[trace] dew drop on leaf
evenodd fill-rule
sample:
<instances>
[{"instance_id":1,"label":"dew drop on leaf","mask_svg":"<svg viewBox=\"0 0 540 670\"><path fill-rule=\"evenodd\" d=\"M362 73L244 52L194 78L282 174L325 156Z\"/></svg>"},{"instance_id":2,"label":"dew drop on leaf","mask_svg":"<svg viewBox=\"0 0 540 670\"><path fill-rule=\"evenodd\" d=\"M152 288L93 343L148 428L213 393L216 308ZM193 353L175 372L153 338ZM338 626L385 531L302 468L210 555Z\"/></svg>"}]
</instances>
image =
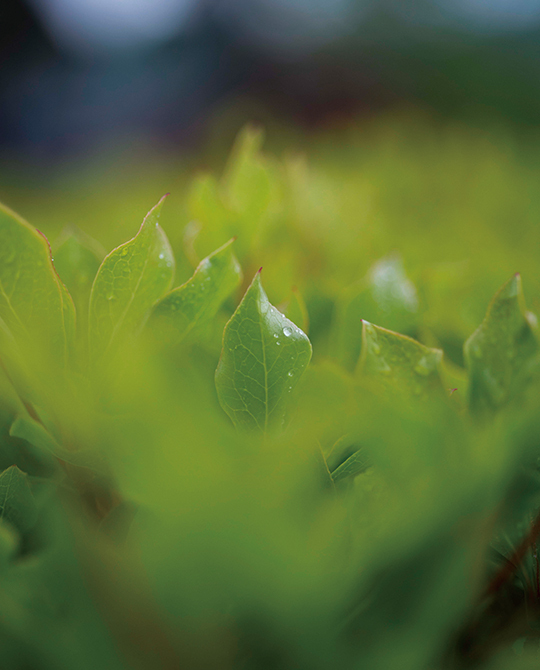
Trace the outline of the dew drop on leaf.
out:
<instances>
[{"instance_id":1,"label":"dew drop on leaf","mask_svg":"<svg viewBox=\"0 0 540 670\"><path fill-rule=\"evenodd\" d=\"M292 335L292 331L291 328L287 327L286 326L283 330L283 334L287 337L289 337Z\"/></svg>"}]
</instances>

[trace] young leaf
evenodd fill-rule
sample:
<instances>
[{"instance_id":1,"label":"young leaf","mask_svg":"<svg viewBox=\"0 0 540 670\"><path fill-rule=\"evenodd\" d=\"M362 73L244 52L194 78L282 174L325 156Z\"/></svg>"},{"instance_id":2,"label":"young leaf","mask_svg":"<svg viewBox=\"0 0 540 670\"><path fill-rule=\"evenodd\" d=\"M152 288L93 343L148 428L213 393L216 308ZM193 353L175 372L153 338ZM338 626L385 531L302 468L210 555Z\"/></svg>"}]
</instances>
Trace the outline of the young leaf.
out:
<instances>
[{"instance_id":1,"label":"young leaf","mask_svg":"<svg viewBox=\"0 0 540 670\"><path fill-rule=\"evenodd\" d=\"M242 279L242 272L239 264L232 251L233 238L209 256L201 261L194 274L186 283L167 294L154 308L149 319L148 326L161 340L171 343L179 343L198 325L213 318L226 298L237 288Z\"/></svg>"},{"instance_id":2,"label":"young leaf","mask_svg":"<svg viewBox=\"0 0 540 670\"><path fill-rule=\"evenodd\" d=\"M66 364L73 340L75 325L75 312L73 303L67 290L60 280L53 265L49 246L46 238L8 208L0 205L0 316L5 330L21 345L26 355L50 356L55 364Z\"/></svg>"},{"instance_id":3,"label":"young leaf","mask_svg":"<svg viewBox=\"0 0 540 670\"><path fill-rule=\"evenodd\" d=\"M470 378L468 395L470 408L474 412L480 412L487 409L495 410L505 404L521 387L529 365L538 354L538 342L531 323L532 316L526 312L520 274L516 275L502 287L493 298L483 322L464 344L464 352Z\"/></svg>"},{"instance_id":4,"label":"young leaf","mask_svg":"<svg viewBox=\"0 0 540 670\"><path fill-rule=\"evenodd\" d=\"M24 532L33 526L37 518L37 507L27 480L27 475L20 470L17 466L12 466L0 473L0 519L7 521L20 531Z\"/></svg>"},{"instance_id":5,"label":"young leaf","mask_svg":"<svg viewBox=\"0 0 540 670\"><path fill-rule=\"evenodd\" d=\"M270 304L261 284L259 270L247 291L242 301L225 328L222 353L216 373L216 388L221 405L237 426L267 431L273 426L281 427L284 421L289 395L298 382L311 359L311 344L305 334Z\"/></svg>"},{"instance_id":6,"label":"young leaf","mask_svg":"<svg viewBox=\"0 0 540 670\"><path fill-rule=\"evenodd\" d=\"M148 311L168 290L173 280L174 270L174 257L166 236L157 223L164 197L156 206L147 214L137 235L131 240L112 251L104 260L99 269L93 285L90 300L89 325L89 342L91 355L95 360L107 353L125 337L141 326Z\"/></svg>"},{"instance_id":7,"label":"young leaf","mask_svg":"<svg viewBox=\"0 0 540 670\"><path fill-rule=\"evenodd\" d=\"M60 276L70 292L77 307L79 319L88 312L88 303L91 287L104 255L96 242L76 229L66 234L55 251L55 265Z\"/></svg>"},{"instance_id":8,"label":"young leaf","mask_svg":"<svg viewBox=\"0 0 540 670\"><path fill-rule=\"evenodd\" d=\"M334 470L330 473L334 483L341 481L350 477L353 477L366 471L370 465L369 460L361 449L355 452Z\"/></svg>"},{"instance_id":9,"label":"young leaf","mask_svg":"<svg viewBox=\"0 0 540 670\"><path fill-rule=\"evenodd\" d=\"M358 367L360 374L375 376L385 384L415 395L422 395L441 390L442 386L439 374L439 366L442 360L443 352L438 349L429 348L410 338L364 321L362 335L362 351Z\"/></svg>"}]
</instances>

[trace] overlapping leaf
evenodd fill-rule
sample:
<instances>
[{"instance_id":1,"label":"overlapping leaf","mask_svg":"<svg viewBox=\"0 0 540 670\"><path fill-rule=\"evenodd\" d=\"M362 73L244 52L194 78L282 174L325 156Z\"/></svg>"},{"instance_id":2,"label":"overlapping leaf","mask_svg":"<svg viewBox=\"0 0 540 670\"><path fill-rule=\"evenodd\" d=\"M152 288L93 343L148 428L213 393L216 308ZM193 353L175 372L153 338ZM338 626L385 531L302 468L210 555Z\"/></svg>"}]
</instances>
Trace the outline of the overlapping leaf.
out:
<instances>
[{"instance_id":1,"label":"overlapping leaf","mask_svg":"<svg viewBox=\"0 0 540 670\"><path fill-rule=\"evenodd\" d=\"M61 240L55 252L55 265L62 280L70 292L77 308L79 324L82 318L85 323L88 310L88 301L92 285L104 255L101 251L98 244L80 231L73 229Z\"/></svg>"},{"instance_id":2,"label":"overlapping leaf","mask_svg":"<svg viewBox=\"0 0 540 670\"><path fill-rule=\"evenodd\" d=\"M7 521L20 531L24 532L33 526L37 517L37 507L27 480L27 475L20 470L17 466L12 466L0 473L0 519Z\"/></svg>"},{"instance_id":3,"label":"overlapping leaf","mask_svg":"<svg viewBox=\"0 0 540 670\"><path fill-rule=\"evenodd\" d=\"M154 334L161 340L172 343L179 343L197 326L213 318L226 298L237 288L242 279L242 270L232 250L234 238L201 261L194 274L186 283L170 292L156 305L151 314L148 325Z\"/></svg>"},{"instance_id":4,"label":"overlapping leaf","mask_svg":"<svg viewBox=\"0 0 540 670\"><path fill-rule=\"evenodd\" d=\"M347 369L354 369L360 355L362 326L364 320L377 323L386 328L410 335L417 320L418 308L418 298L415 286L407 276L400 257L394 255L380 260L372 266L366 278L345 290L339 305L336 337L339 359Z\"/></svg>"},{"instance_id":5,"label":"overlapping leaf","mask_svg":"<svg viewBox=\"0 0 540 670\"><path fill-rule=\"evenodd\" d=\"M439 366L442 360L443 352L438 349L429 348L410 338L364 321L362 335L362 351L357 372L361 375L373 376L384 384L416 396L428 395L434 392L439 392L442 388L439 372Z\"/></svg>"},{"instance_id":6,"label":"overlapping leaf","mask_svg":"<svg viewBox=\"0 0 540 670\"><path fill-rule=\"evenodd\" d=\"M73 343L75 324L75 310L70 295L55 271L47 239L8 208L0 206L0 316L5 338L17 342L27 356L42 356L48 365L64 365L67 361Z\"/></svg>"},{"instance_id":7,"label":"overlapping leaf","mask_svg":"<svg viewBox=\"0 0 540 670\"><path fill-rule=\"evenodd\" d=\"M494 410L501 407L521 390L533 362L538 356L539 348L534 325L534 317L526 311L522 288L521 277L517 274L500 289L491 302L484 321L465 343L464 352L470 378L469 383L469 402L472 412L479 413L487 409Z\"/></svg>"},{"instance_id":8,"label":"overlapping leaf","mask_svg":"<svg viewBox=\"0 0 540 670\"><path fill-rule=\"evenodd\" d=\"M137 235L131 240L112 251L104 260L94 281L90 301L89 324L89 340L91 357L96 360L110 352L126 337L141 327L150 308L167 292L173 280L175 264L173 254L166 236L158 224L158 218L164 198L147 214Z\"/></svg>"},{"instance_id":9,"label":"overlapping leaf","mask_svg":"<svg viewBox=\"0 0 540 670\"><path fill-rule=\"evenodd\" d=\"M216 373L216 387L221 405L237 426L266 432L274 426L281 427L284 421L290 394L300 379L311 358L311 344L304 333L270 304L262 286L259 272L255 277L238 308L227 325L224 333L222 354Z\"/></svg>"}]
</instances>

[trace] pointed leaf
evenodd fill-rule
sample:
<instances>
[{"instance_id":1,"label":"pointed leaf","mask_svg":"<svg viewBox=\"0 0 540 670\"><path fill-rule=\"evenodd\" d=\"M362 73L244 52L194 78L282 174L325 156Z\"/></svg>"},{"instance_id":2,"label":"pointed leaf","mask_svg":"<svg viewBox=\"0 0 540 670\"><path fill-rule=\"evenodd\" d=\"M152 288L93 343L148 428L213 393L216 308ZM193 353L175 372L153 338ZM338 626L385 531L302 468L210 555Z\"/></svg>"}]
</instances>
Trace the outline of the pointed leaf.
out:
<instances>
[{"instance_id":1,"label":"pointed leaf","mask_svg":"<svg viewBox=\"0 0 540 670\"><path fill-rule=\"evenodd\" d=\"M337 338L339 360L348 370L353 370L357 363L360 354L362 341L362 325L364 320L380 324L384 327L396 331L411 334L417 319L418 303L416 288L407 276L400 256L389 256L378 261L370 269L366 278L346 290L338 307Z\"/></svg>"},{"instance_id":2,"label":"pointed leaf","mask_svg":"<svg viewBox=\"0 0 540 670\"><path fill-rule=\"evenodd\" d=\"M262 130L251 125L246 125L239 134L235 142L223 180L227 199L233 209L252 221L258 221L264 213L269 204L271 196L271 179L266 163L260 151L265 137Z\"/></svg>"},{"instance_id":3,"label":"pointed leaf","mask_svg":"<svg viewBox=\"0 0 540 670\"><path fill-rule=\"evenodd\" d=\"M261 284L259 271L255 276L241 303L225 328L222 353L216 373L216 388L221 405L237 426L266 431L275 426L281 427L284 422L288 398L309 363L311 356L311 344L305 334L270 304Z\"/></svg>"},{"instance_id":4,"label":"pointed leaf","mask_svg":"<svg viewBox=\"0 0 540 670\"><path fill-rule=\"evenodd\" d=\"M95 360L108 353L126 337L142 326L149 310L168 290L173 280L174 270L174 257L166 236L157 223L164 197L158 204L147 214L137 235L131 240L112 251L104 260L99 269L93 285L90 300L89 325L89 341L91 354Z\"/></svg>"},{"instance_id":5,"label":"pointed leaf","mask_svg":"<svg viewBox=\"0 0 540 670\"><path fill-rule=\"evenodd\" d=\"M48 243L44 236L6 207L0 205L0 315L5 333L9 333L23 348L26 355L49 357L55 363L66 364L73 341L75 324L75 313L73 303L65 287L60 280L54 268Z\"/></svg>"},{"instance_id":6,"label":"pointed leaf","mask_svg":"<svg viewBox=\"0 0 540 670\"><path fill-rule=\"evenodd\" d=\"M167 294L154 308L149 319L148 326L159 339L171 343L179 343L198 325L213 318L226 298L238 287L242 279L242 272L239 264L232 251L233 238L212 254L201 261L194 274L186 283Z\"/></svg>"},{"instance_id":7,"label":"pointed leaf","mask_svg":"<svg viewBox=\"0 0 540 670\"><path fill-rule=\"evenodd\" d=\"M443 352L438 349L429 348L410 338L364 321L362 335L362 351L357 372L363 375L374 376L387 386L391 386L413 395L424 395L443 390L439 372L439 366L442 360Z\"/></svg>"},{"instance_id":8,"label":"pointed leaf","mask_svg":"<svg viewBox=\"0 0 540 670\"><path fill-rule=\"evenodd\" d=\"M484 321L465 343L464 352L470 378L469 383L469 404L473 412L480 412L487 409L494 410L502 406L518 392L532 362L538 355L539 348L537 339L531 323L533 317L526 312L520 275L516 275L503 286L494 297L489 307Z\"/></svg>"},{"instance_id":9,"label":"pointed leaf","mask_svg":"<svg viewBox=\"0 0 540 670\"><path fill-rule=\"evenodd\" d=\"M27 480L27 475L20 470L17 466L11 466L0 474L0 519L7 521L20 531L24 532L33 526L37 518L37 507Z\"/></svg>"},{"instance_id":10,"label":"pointed leaf","mask_svg":"<svg viewBox=\"0 0 540 670\"><path fill-rule=\"evenodd\" d=\"M358 450L348 458L331 473L332 478L335 483L351 477L353 477L366 471L370 467L370 463L363 450Z\"/></svg>"}]
</instances>

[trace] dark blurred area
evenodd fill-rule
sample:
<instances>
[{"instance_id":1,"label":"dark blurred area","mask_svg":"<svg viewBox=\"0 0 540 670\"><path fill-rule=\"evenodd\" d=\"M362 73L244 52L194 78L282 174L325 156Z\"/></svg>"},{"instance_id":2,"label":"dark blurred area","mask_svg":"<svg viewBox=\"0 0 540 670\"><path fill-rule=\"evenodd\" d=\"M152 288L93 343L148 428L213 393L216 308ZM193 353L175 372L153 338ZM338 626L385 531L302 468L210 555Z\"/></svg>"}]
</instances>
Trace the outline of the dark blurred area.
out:
<instances>
[{"instance_id":1,"label":"dark blurred area","mask_svg":"<svg viewBox=\"0 0 540 670\"><path fill-rule=\"evenodd\" d=\"M538 122L540 107L540 0L5 0L0 9L0 151L47 157L76 153L123 138L143 136L159 142L196 146L207 121L223 101L246 95L271 113L308 127L330 124L399 104L418 105L444 115L473 119L493 118L527 126Z\"/></svg>"}]
</instances>

